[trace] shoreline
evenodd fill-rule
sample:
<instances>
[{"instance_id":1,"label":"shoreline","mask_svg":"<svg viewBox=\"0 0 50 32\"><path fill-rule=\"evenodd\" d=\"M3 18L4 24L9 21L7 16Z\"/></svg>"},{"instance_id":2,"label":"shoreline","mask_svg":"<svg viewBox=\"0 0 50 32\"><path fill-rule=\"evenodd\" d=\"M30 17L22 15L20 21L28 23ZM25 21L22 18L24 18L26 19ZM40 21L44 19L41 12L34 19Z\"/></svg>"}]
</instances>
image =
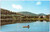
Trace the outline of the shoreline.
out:
<instances>
[{"instance_id":1,"label":"shoreline","mask_svg":"<svg viewBox=\"0 0 50 32\"><path fill-rule=\"evenodd\" d=\"M7 25L7 24L14 24L14 23L31 23L31 22L36 22L36 21L16 21L16 22L7 22L5 21L5 22L2 22L0 26L2 26L2 25ZM43 21L40 21L40 22L43 22ZM49 22L49 21L46 21L46 22ZM39 20L38 20L39 21Z\"/></svg>"}]
</instances>

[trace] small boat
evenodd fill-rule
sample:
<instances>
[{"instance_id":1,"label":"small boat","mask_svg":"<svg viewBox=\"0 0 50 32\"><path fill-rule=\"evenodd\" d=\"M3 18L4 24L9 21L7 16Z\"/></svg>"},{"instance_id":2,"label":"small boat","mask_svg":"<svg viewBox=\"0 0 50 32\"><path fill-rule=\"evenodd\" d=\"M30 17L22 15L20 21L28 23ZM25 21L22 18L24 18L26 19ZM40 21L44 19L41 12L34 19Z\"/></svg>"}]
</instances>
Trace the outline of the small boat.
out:
<instances>
[{"instance_id":1,"label":"small boat","mask_svg":"<svg viewBox=\"0 0 50 32\"><path fill-rule=\"evenodd\" d=\"M29 30L29 25L27 26L23 26L23 28L28 28Z\"/></svg>"}]
</instances>

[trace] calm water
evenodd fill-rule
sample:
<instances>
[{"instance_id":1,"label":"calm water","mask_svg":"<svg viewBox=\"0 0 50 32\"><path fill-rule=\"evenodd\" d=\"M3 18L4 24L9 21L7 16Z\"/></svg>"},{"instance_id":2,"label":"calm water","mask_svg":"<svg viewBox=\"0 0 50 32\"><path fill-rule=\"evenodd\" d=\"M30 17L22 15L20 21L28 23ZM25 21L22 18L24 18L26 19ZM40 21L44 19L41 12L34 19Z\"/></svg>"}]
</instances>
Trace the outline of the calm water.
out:
<instances>
[{"instance_id":1,"label":"calm water","mask_svg":"<svg viewBox=\"0 0 50 32\"><path fill-rule=\"evenodd\" d=\"M44 22L37 21L36 22L26 23L18 23L6 25L2 26L2 30L1 28L0 31L49 31L49 24L50 22L42 21ZM30 26L29 30L28 28L23 28L23 26L27 26L28 25Z\"/></svg>"}]
</instances>

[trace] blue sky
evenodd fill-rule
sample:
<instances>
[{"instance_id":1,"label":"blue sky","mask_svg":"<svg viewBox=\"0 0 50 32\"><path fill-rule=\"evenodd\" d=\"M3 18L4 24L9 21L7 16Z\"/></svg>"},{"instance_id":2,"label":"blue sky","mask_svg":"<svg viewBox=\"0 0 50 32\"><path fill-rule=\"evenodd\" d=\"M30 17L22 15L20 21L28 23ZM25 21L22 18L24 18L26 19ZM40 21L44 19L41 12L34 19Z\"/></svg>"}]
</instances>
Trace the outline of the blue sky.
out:
<instances>
[{"instance_id":1,"label":"blue sky","mask_svg":"<svg viewBox=\"0 0 50 32\"><path fill-rule=\"evenodd\" d=\"M2 1L0 2L1 4L1 8L9 10L15 12L21 12L25 11L34 13L38 14L42 13L46 14L50 14L50 13L49 9L50 11L49 7L50 9L49 4L50 6L49 1Z\"/></svg>"}]
</instances>

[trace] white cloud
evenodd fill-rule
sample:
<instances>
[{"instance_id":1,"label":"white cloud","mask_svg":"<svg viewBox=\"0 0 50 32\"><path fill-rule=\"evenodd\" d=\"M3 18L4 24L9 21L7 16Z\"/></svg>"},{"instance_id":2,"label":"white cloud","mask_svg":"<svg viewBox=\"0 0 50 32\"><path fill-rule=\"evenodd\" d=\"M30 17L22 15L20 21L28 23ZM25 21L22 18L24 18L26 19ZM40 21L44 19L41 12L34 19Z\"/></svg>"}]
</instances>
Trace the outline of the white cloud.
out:
<instances>
[{"instance_id":1,"label":"white cloud","mask_svg":"<svg viewBox=\"0 0 50 32\"><path fill-rule=\"evenodd\" d=\"M1 1L2 0L0 0L0 1Z\"/></svg>"},{"instance_id":2,"label":"white cloud","mask_svg":"<svg viewBox=\"0 0 50 32\"><path fill-rule=\"evenodd\" d=\"M44 11L47 11L47 9L44 9Z\"/></svg>"},{"instance_id":3,"label":"white cloud","mask_svg":"<svg viewBox=\"0 0 50 32\"><path fill-rule=\"evenodd\" d=\"M23 6L19 5L12 4L12 7L16 9L22 9L22 7Z\"/></svg>"},{"instance_id":4,"label":"white cloud","mask_svg":"<svg viewBox=\"0 0 50 32\"><path fill-rule=\"evenodd\" d=\"M37 2L36 5L41 5L41 2Z\"/></svg>"}]
</instances>

